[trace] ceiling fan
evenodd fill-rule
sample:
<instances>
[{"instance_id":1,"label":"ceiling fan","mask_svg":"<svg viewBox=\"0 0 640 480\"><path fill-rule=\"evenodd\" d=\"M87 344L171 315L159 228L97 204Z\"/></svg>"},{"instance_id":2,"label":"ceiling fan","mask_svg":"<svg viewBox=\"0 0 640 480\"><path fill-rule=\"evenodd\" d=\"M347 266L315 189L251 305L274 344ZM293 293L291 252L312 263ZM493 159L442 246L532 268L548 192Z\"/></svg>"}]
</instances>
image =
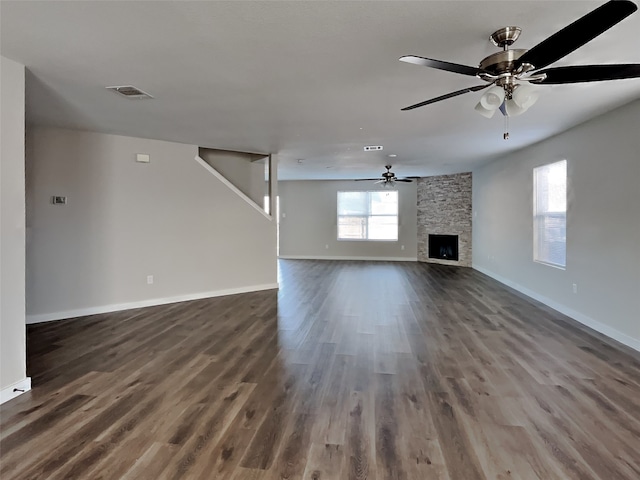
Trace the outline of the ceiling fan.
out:
<instances>
[{"instance_id":1,"label":"ceiling fan","mask_svg":"<svg viewBox=\"0 0 640 480\"><path fill-rule=\"evenodd\" d=\"M411 183L414 178L420 178L418 177L408 177L400 178L396 177L395 173L391 172L392 165L385 165L386 172L381 173L381 178L358 179L355 181L374 181L374 184L378 184L383 187L393 187L397 181L398 182Z\"/></svg>"},{"instance_id":2,"label":"ceiling fan","mask_svg":"<svg viewBox=\"0 0 640 480\"><path fill-rule=\"evenodd\" d=\"M507 117L521 114L534 104L538 96L537 89L531 85L564 84L634 78L640 77L640 64L609 64L568 66L545 68L592 40L637 10L637 6L631 0L610 0L530 49L508 49L520 36L521 28L516 26L505 27L493 33L490 38L492 43L503 50L488 56L481 61L478 67L473 67L411 55L400 57L400 61L476 77L488 83L459 90L406 107L401 110L407 111L467 93L474 92L489 88L484 94L475 109L490 119L498 108Z\"/></svg>"}]
</instances>

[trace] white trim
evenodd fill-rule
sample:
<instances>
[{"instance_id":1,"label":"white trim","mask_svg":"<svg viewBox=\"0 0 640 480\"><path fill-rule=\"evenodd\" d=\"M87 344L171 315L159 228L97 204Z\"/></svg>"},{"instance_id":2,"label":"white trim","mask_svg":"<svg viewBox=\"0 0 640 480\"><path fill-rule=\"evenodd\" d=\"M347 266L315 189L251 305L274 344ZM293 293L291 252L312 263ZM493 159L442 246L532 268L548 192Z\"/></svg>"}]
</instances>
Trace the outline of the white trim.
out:
<instances>
[{"instance_id":1,"label":"white trim","mask_svg":"<svg viewBox=\"0 0 640 480\"><path fill-rule=\"evenodd\" d=\"M273 216L265 212L263 208L261 207L254 201L240 190L220 173L199 156L195 156L195 160L202 166L219 180L226 186L247 203L269 220L273 220Z\"/></svg>"},{"instance_id":2,"label":"white trim","mask_svg":"<svg viewBox=\"0 0 640 480\"><path fill-rule=\"evenodd\" d=\"M533 291L517 283L507 279L489 270L474 264L472 268L518 291L531 298L540 302L565 315L594 330L631 348L640 352L640 340L630 336L598 321L588 316Z\"/></svg>"},{"instance_id":3,"label":"white trim","mask_svg":"<svg viewBox=\"0 0 640 480\"><path fill-rule=\"evenodd\" d=\"M161 305L193 300L260 291L280 288L278 283L264 284L213 291L190 294L132 302L79 309L50 313L31 315L27 315L26 323L31 324L85 316L138 308Z\"/></svg>"},{"instance_id":4,"label":"white trim","mask_svg":"<svg viewBox=\"0 0 640 480\"><path fill-rule=\"evenodd\" d=\"M31 377L25 377L25 378L8 386L0 391L0 404L2 404L30 390L31 390ZM17 390L23 390L21 391L15 391Z\"/></svg>"},{"instance_id":5,"label":"white trim","mask_svg":"<svg viewBox=\"0 0 640 480\"><path fill-rule=\"evenodd\" d=\"M294 259L317 260L325 260L366 261L397 261L416 262L418 257L384 257L362 256L318 256L296 255L281 255L277 258L284 259Z\"/></svg>"}]
</instances>

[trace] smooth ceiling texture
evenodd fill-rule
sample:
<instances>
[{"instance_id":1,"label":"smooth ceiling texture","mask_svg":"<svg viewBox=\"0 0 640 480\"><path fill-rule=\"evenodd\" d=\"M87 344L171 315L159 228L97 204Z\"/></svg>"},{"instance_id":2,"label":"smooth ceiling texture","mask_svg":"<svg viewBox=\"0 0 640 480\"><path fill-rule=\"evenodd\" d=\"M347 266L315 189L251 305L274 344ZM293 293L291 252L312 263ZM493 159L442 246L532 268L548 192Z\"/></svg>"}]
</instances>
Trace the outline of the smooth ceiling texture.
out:
<instances>
[{"instance_id":1,"label":"smooth ceiling texture","mask_svg":"<svg viewBox=\"0 0 640 480\"><path fill-rule=\"evenodd\" d=\"M397 175L428 175L468 170L496 155L524 147L640 97L640 79L564 86L544 86L537 105L510 121L511 140L502 140L503 116L486 119L472 110L483 92L469 94L409 112L400 112L402 107L455 90L484 83L478 79L398 62L399 56L411 54L471 65L497 50L487 39L494 30L507 25L519 25L524 31L514 48L528 48L605 2L575 1L435 2L431 1L155 2L82 1L78 2L1 2L2 55L27 65L27 116L30 123L174 141L220 149L280 154L280 179L360 178L380 175L385 163L392 163ZM606 63L640 63L640 13L636 13L555 65ZM106 90L104 86L133 84L156 97L152 100L128 100ZM384 145L383 152L363 152L363 145Z\"/></svg>"}]
</instances>

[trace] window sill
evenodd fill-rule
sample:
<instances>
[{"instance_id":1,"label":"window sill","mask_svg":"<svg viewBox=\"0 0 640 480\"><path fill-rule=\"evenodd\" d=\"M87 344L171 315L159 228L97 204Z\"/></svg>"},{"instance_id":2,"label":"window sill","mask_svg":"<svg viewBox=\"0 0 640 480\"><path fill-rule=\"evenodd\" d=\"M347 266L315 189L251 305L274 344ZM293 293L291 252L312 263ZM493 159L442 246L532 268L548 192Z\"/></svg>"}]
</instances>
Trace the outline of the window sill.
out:
<instances>
[{"instance_id":1,"label":"window sill","mask_svg":"<svg viewBox=\"0 0 640 480\"><path fill-rule=\"evenodd\" d=\"M556 264L546 262L534 259L534 262L539 264L555 268L561 270L566 270L566 265L564 266Z\"/></svg>"},{"instance_id":2,"label":"window sill","mask_svg":"<svg viewBox=\"0 0 640 480\"><path fill-rule=\"evenodd\" d=\"M342 242L388 242L386 243L392 242L396 242L396 243L400 240L396 239L351 239L337 238L337 241Z\"/></svg>"}]
</instances>

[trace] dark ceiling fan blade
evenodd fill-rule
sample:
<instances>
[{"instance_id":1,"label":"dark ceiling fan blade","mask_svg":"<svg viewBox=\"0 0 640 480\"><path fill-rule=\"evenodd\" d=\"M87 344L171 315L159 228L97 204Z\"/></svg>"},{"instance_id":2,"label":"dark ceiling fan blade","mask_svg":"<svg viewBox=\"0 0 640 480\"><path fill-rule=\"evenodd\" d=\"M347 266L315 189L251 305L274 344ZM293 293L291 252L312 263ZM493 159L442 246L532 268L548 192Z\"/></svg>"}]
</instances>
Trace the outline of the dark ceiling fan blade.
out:
<instances>
[{"instance_id":1,"label":"dark ceiling fan blade","mask_svg":"<svg viewBox=\"0 0 640 480\"><path fill-rule=\"evenodd\" d=\"M407 107L401 109L402 111L406 111L410 110L430 104L451 98L460 95L471 92L479 91L492 85L490 82L489 84L476 86L467 88L444 95L427 100Z\"/></svg>"},{"instance_id":2,"label":"dark ceiling fan blade","mask_svg":"<svg viewBox=\"0 0 640 480\"><path fill-rule=\"evenodd\" d=\"M360 179L355 179L355 181L374 181L381 180L379 176L378 178L374 178Z\"/></svg>"},{"instance_id":3,"label":"dark ceiling fan blade","mask_svg":"<svg viewBox=\"0 0 640 480\"><path fill-rule=\"evenodd\" d=\"M536 74L546 74L547 78L539 82L533 82L531 83L550 84L559 84L602 81L633 78L640 78L640 64L613 64L605 65L585 65L560 67L552 68L536 72Z\"/></svg>"},{"instance_id":4,"label":"dark ceiling fan blade","mask_svg":"<svg viewBox=\"0 0 640 480\"><path fill-rule=\"evenodd\" d=\"M474 67L458 64L432 59L411 55L399 57L399 60L404 62L443 70L465 75L475 76L481 71L478 67Z\"/></svg>"},{"instance_id":5,"label":"dark ceiling fan blade","mask_svg":"<svg viewBox=\"0 0 640 480\"><path fill-rule=\"evenodd\" d=\"M547 66L572 52L612 27L637 10L637 6L631 0L611 0L556 33L529 50L520 57L516 63L516 68L523 64L528 63L539 69Z\"/></svg>"},{"instance_id":6,"label":"dark ceiling fan blade","mask_svg":"<svg viewBox=\"0 0 640 480\"><path fill-rule=\"evenodd\" d=\"M406 178L397 178L393 180L399 182L413 183L413 180Z\"/></svg>"}]
</instances>

